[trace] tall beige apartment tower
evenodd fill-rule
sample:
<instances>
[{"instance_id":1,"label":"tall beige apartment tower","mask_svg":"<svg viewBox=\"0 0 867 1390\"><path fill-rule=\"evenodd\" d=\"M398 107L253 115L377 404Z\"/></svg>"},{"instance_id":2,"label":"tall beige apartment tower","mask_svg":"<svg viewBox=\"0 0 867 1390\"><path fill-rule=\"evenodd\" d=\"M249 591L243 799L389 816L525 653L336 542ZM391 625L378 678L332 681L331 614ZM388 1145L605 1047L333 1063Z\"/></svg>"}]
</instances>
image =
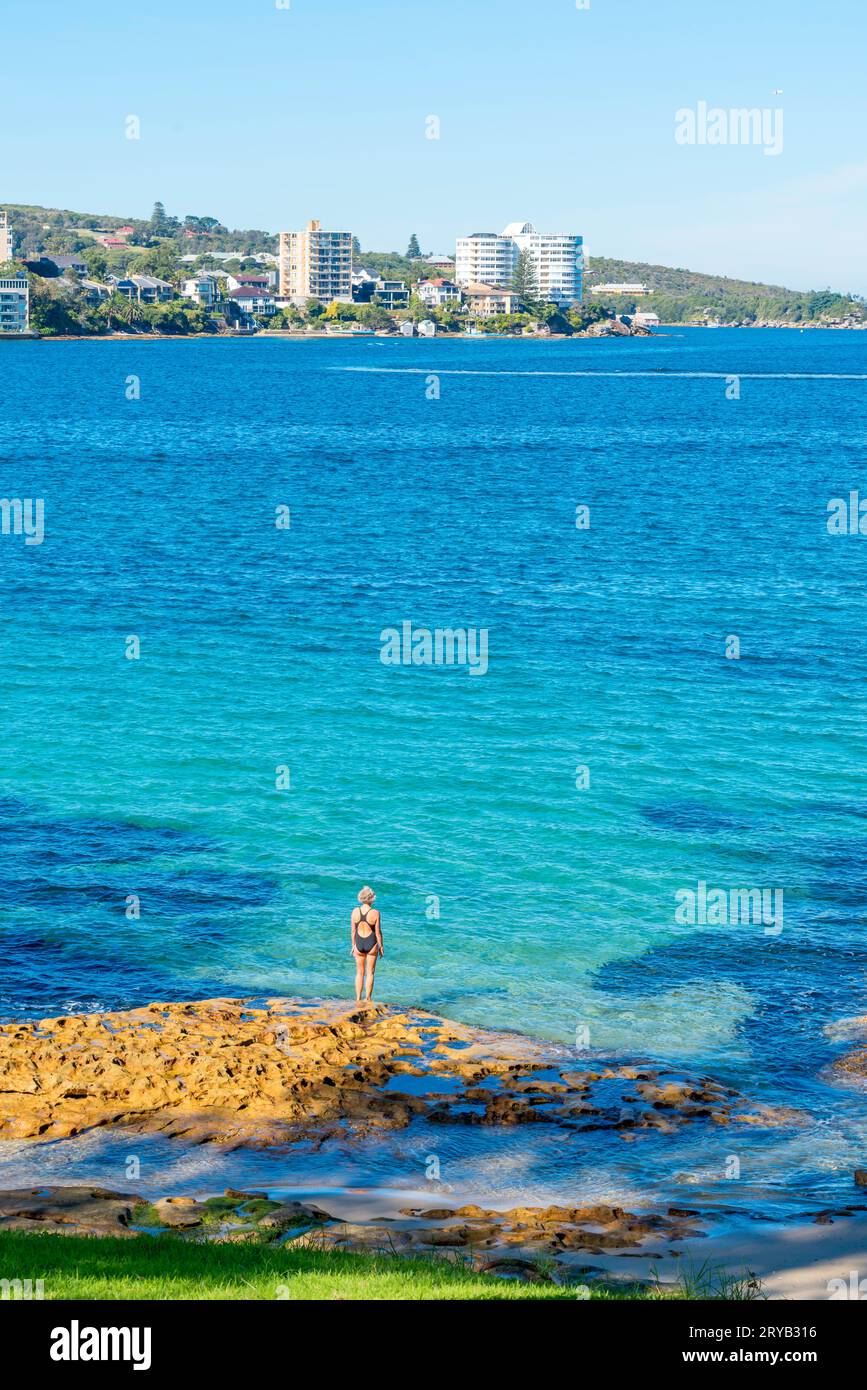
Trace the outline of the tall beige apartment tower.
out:
<instances>
[{"instance_id":1,"label":"tall beige apartment tower","mask_svg":"<svg viewBox=\"0 0 867 1390\"><path fill-rule=\"evenodd\" d=\"M351 301L352 281L352 233L340 231L323 231L319 221L311 221L305 230L296 232L281 232L279 250L279 295L302 301L311 298L326 302L334 300Z\"/></svg>"},{"instance_id":2,"label":"tall beige apartment tower","mask_svg":"<svg viewBox=\"0 0 867 1390\"><path fill-rule=\"evenodd\" d=\"M8 221L8 214L4 209L0 209L0 262L8 261L12 259L12 239L11 232Z\"/></svg>"}]
</instances>

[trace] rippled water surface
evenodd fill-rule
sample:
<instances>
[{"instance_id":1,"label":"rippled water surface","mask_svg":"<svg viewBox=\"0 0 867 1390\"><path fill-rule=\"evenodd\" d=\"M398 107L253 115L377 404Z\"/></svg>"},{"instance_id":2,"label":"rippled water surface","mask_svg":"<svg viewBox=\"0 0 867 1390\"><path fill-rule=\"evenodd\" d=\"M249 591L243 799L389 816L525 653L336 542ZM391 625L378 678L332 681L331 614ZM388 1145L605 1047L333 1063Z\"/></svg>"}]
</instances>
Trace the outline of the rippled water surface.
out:
<instances>
[{"instance_id":1,"label":"rippled water surface","mask_svg":"<svg viewBox=\"0 0 867 1390\"><path fill-rule=\"evenodd\" d=\"M827 502L864 483L866 381L821 378L867 372L867 334L678 330L652 341L20 343L1 346L3 495L46 499L44 544L0 535L0 1015L15 1017L213 994L338 995L350 986L347 914L362 881L377 887L388 947L378 978L380 997L572 1045L578 1028L594 1049L688 1064L763 1099L802 1108L806 1126L778 1136L737 1136L742 1167L769 1203L851 1193L851 1170L867 1153L863 1096L822 1078L843 1045L824 1030L865 1008L867 537L828 535ZM563 1185L575 1170L573 1150L459 1136L453 1158L491 1176L490 1191ZM725 1164L729 1136L720 1145L679 1139L675 1157L657 1142L585 1154L587 1185L670 1178L682 1163L696 1182ZM488 629L489 671L479 678L460 668L383 665L379 635L402 624ZM676 894L698 884L783 890L784 926L679 924ZM727 400L725 376L743 373L739 400ZM578 505L590 506L590 530L575 529ZM126 400L128 377L140 377L141 400ZM140 638L140 661L124 657L129 636ZM274 526L279 506L291 508L291 528ZM289 768L289 789L275 789L276 768ZM124 916L134 894L142 916Z\"/></svg>"}]
</instances>

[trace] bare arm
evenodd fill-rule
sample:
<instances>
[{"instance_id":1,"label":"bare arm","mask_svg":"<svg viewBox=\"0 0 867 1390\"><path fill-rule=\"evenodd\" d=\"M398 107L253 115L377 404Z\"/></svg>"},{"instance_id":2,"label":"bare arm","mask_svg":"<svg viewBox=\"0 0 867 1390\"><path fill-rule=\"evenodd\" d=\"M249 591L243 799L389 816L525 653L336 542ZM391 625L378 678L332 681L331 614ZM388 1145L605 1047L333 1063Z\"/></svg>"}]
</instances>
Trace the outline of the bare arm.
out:
<instances>
[{"instance_id":1,"label":"bare arm","mask_svg":"<svg viewBox=\"0 0 867 1390\"><path fill-rule=\"evenodd\" d=\"M377 909L377 915L375 925L375 929L379 954L384 955L384 949L381 926L381 914Z\"/></svg>"}]
</instances>

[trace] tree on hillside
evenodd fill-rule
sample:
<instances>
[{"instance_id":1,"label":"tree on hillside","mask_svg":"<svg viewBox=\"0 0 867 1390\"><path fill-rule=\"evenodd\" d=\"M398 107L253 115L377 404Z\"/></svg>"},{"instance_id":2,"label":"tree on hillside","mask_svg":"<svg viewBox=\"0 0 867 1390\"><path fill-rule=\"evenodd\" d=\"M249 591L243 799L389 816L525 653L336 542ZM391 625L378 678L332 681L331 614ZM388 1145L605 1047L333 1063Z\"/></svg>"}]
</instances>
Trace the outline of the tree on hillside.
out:
<instances>
[{"instance_id":1,"label":"tree on hillside","mask_svg":"<svg viewBox=\"0 0 867 1390\"><path fill-rule=\"evenodd\" d=\"M71 231L52 231L45 236L44 250L50 253L67 254L77 254L93 244L92 240Z\"/></svg>"},{"instance_id":2,"label":"tree on hillside","mask_svg":"<svg viewBox=\"0 0 867 1390\"><path fill-rule=\"evenodd\" d=\"M583 331L593 323L599 322L609 316L609 312L600 302L588 302L574 306L567 311L566 318L574 331Z\"/></svg>"},{"instance_id":3,"label":"tree on hillside","mask_svg":"<svg viewBox=\"0 0 867 1390\"><path fill-rule=\"evenodd\" d=\"M116 324L121 324L127 328L138 322L140 310L138 304L125 296L116 292L98 306L97 314L103 319L109 331L113 330Z\"/></svg>"},{"instance_id":4,"label":"tree on hillside","mask_svg":"<svg viewBox=\"0 0 867 1390\"><path fill-rule=\"evenodd\" d=\"M524 248L519 253L512 276L511 289L519 298L522 304L531 312L538 311L541 307L539 284L534 261L531 253Z\"/></svg>"},{"instance_id":5,"label":"tree on hillside","mask_svg":"<svg viewBox=\"0 0 867 1390\"><path fill-rule=\"evenodd\" d=\"M225 231L218 219L211 216L201 217L187 214L182 224L184 229L201 234L207 235L219 229Z\"/></svg>"},{"instance_id":6,"label":"tree on hillside","mask_svg":"<svg viewBox=\"0 0 867 1390\"><path fill-rule=\"evenodd\" d=\"M158 245L143 252L132 260L129 267L130 273L152 275L172 283L178 279L178 268L176 258L176 250L171 242L163 241Z\"/></svg>"},{"instance_id":7,"label":"tree on hillside","mask_svg":"<svg viewBox=\"0 0 867 1390\"><path fill-rule=\"evenodd\" d=\"M95 313L85 301L80 287L65 276L47 280L32 274L30 281L31 327L45 336L90 334L95 331L98 323Z\"/></svg>"},{"instance_id":8,"label":"tree on hillside","mask_svg":"<svg viewBox=\"0 0 867 1390\"><path fill-rule=\"evenodd\" d=\"M154 205L150 221L151 228L155 231L163 229L167 223L167 218L164 205L158 200Z\"/></svg>"},{"instance_id":9,"label":"tree on hillside","mask_svg":"<svg viewBox=\"0 0 867 1390\"><path fill-rule=\"evenodd\" d=\"M362 254L360 239L356 236L352 236L352 251L353 257L360 257Z\"/></svg>"},{"instance_id":10,"label":"tree on hillside","mask_svg":"<svg viewBox=\"0 0 867 1390\"><path fill-rule=\"evenodd\" d=\"M384 307L374 302L368 305L358 305L358 321L366 328L373 331L390 329L394 327L394 322L391 316Z\"/></svg>"},{"instance_id":11,"label":"tree on hillside","mask_svg":"<svg viewBox=\"0 0 867 1390\"><path fill-rule=\"evenodd\" d=\"M87 248L83 253L83 257L87 265L89 276L100 282L105 280L109 272L109 263L107 255L104 249L98 245Z\"/></svg>"},{"instance_id":12,"label":"tree on hillside","mask_svg":"<svg viewBox=\"0 0 867 1390\"><path fill-rule=\"evenodd\" d=\"M421 250L417 236L414 232L411 236L406 254L407 259L417 259L421 257Z\"/></svg>"},{"instance_id":13,"label":"tree on hillside","mask_svg":"<svg viewBox=\"0 0 867 1390\"><path fill-rule=\"evenodd\" d=\"M430 318L430 311L428 306L417 294L411 294L407 306L407 313L409 318L416 323Z\"/></svg>"}]
</instances>

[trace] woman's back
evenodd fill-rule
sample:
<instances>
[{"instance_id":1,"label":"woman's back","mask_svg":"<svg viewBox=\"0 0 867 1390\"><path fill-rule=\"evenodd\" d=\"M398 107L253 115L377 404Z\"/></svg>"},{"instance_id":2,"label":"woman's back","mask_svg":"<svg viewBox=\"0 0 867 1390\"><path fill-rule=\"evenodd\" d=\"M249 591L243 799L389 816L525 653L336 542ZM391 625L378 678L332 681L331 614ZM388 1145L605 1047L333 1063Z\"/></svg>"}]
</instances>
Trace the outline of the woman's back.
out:
<instances>
[{"instance_id":1,"label":"woman's back","mask_svg":"<svg viewBox=\"0 0 867 1390\"><path fill-rule=\"evenodd\" d=\"M367 936L375 931L379 921L379 913L377 909L365 905L361 907L356 907L352 914L352 926L358 930L358 935Z\"/></svg>"},{"instance_id":2,"label":"woman's back","mask_svg":"<svg viewBox=\"0 0 867 1390\"><path fill-rule=\"evenodd\" d=\"M383 953L381 918L379 911L372 906L376 894L368 885L358 893L358 905L352 911L350 921L350 937L351 953L356 961L356 999L361 1002L363 990L366 1002L371 1000L377 960Z\"/></svg>"}]
</instances>

